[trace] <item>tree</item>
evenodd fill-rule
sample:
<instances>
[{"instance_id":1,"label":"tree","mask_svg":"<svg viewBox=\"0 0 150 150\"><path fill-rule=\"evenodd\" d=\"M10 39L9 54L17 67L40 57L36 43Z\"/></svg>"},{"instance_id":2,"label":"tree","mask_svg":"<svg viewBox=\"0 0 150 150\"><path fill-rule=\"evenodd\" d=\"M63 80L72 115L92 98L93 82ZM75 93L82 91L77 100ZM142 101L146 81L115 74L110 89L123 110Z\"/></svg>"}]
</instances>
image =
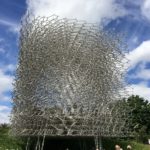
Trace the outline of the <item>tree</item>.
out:
<instances>
[{"instance_id":1,"label":"tree","mask_svg":"<svg viewBox=\"0 0 150 150\"><path fill-rule=\"evenodd\" d=\"M136 133L137 137L144 139L143 138L142 136L146 135L150 135L150 103L146 100L145 99L140 97L137 95L133 95L131 96L126 100L127 104L131 109L132 114L130 116L131 123L131 127L132 131L134 131Z\"/></svg>"}]
</instances>

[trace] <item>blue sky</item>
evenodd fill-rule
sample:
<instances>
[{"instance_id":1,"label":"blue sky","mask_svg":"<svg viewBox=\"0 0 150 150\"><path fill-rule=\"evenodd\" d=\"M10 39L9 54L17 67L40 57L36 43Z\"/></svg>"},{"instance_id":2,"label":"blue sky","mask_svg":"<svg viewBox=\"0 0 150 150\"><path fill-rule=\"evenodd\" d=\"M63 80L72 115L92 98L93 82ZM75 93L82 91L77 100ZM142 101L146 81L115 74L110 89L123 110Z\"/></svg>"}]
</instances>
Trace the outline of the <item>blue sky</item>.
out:
<instances>
[{"instance_id":1,"label":"blue sky","mask_svg":"<svg viewBox=\"0 0 150 150\"><path fill-rule=\"evenodd\" d=\"M87 0L46 0L1 0L0 3L0 123L9 122L9 117L11 109L11 98L13 86L12 85L16 68L18 55L18 41L20 25L21 18L25 14L27 10L36 16L40 15L49 16L55 14L63 17L74 18L85 20L89 22L97 22L101 24L104 28L112 30L117 33L125 33L126 37L126 40L129 52L126 56L130 61L127 75L126 79L127 85L127 90L131 85L132 89L132 94L137 94L149 100L150 102L150 0L138 0L134 1L128 0Z\"/></svg>"}]
</instances>

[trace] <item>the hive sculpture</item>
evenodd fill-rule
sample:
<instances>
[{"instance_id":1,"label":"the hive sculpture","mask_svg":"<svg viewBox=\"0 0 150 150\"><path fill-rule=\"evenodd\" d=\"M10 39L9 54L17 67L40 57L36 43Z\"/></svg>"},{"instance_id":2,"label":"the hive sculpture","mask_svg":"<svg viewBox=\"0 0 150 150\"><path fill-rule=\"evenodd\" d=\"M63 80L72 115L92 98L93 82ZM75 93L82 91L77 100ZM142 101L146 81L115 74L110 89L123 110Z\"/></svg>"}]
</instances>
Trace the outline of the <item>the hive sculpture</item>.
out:
<instances>
[{"instance_id":1,"label":"the hive sculpture","mask_svg":"<svg viewBox=\"0 0 150 150\"><path fill-rule=\"evenodd\" d=\"M29 18L23 21L20 38L20 45L19 64L17 69L16 78L13 101L14 105L13 108L12 127L14 134L22 136L43 136L94 136L98 135L105 136L124 136L127 132L124 127L126 120L126 112L122 107L118 105L118 101L126 95L123 82L124 68L122 61L125 58L118 38L114 38L107 33L101 30L98 25L93 24L89 24L75 20L61 19L56 16L52 16L50 17L38 17L30 20Z\"/></svg>"}]
</instances>

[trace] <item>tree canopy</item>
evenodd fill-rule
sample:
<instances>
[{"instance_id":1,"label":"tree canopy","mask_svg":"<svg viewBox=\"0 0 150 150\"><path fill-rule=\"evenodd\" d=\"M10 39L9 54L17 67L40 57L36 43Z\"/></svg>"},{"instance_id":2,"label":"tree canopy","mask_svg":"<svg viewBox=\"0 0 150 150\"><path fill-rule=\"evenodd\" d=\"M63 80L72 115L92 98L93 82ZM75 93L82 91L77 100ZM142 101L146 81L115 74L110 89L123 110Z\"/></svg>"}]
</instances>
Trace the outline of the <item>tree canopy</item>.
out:
<instances>
[{"instance_id":1,"label":"tree canopy","mask_svg":"<svg viewBox=\"0 0 150 150\"><path fill-rule=\"evenodd\" d=\"M137 95L133 95L131 96L123 101L124 102L128 105L131 110L131 115L129 115L129 120L131 121L130 126L131 131L137 135L135 136L139 138L138 139L142 140L145 139L142 137L150 136L150 102L141 97Z\"/></svg>"}]
</instances>

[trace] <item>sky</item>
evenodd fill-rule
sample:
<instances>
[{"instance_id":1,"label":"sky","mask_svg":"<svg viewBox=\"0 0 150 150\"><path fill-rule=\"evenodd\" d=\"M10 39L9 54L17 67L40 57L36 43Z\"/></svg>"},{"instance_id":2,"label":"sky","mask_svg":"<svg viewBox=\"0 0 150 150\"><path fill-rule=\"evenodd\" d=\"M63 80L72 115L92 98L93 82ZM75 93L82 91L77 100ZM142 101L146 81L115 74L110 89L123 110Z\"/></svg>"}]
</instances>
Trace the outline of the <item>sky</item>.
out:
<instances>
[{"instance_id":1,"label":"sky","mask_svg":"<svg viewBox=\"0 0 150 150\"><path fill-rule=\"evenodd\" d=\"M0 0L0 123L10 123L10 114L12 106L13 85L14 81L15 72L17 64L19 48L18 49L19 41L19 37L20 23L23 16L28 12L36 16L51 16L53 13L61 17L66 17L71 19L76 18L80 20L85 20L90 23L99 23L104 29L108 29L118 34L122 33L125 34L125 39L127 46L128 53L125 54L127 59L129 60L128 71L125 79L127 88L132 89L130 94L136 94L150 101L150 0L138 0L134 1L130 0Z\"/></svg>"}]
</instances>

